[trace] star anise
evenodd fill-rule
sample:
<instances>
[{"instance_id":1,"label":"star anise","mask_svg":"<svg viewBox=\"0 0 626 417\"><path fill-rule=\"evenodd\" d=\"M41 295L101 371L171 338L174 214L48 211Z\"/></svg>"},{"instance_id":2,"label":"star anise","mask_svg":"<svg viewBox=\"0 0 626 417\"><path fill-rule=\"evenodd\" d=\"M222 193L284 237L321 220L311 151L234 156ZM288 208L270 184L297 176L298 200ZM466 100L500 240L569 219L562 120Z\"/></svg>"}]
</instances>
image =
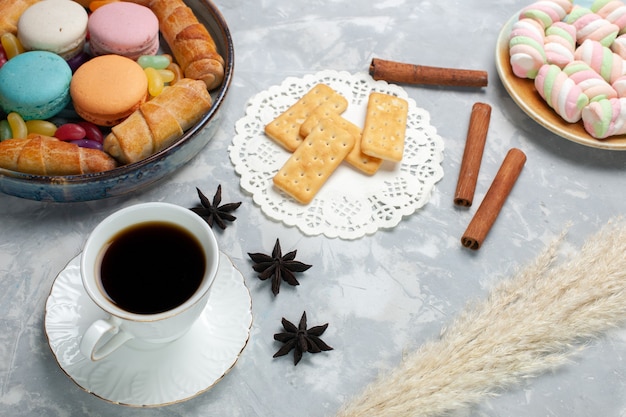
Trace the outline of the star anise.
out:
<instances>
[{"instance_id":1,"label":"star anise","mask_svg":"<svg viewBox=\"0 0 626 417\"><path fill-rule=\"evenodd\" d=\"M213 227L214 221L221 229L225 229L227 225L226 225L225 221L233 221L237 218L230 213L238 208L241 204L241 202L225 204L220 206L221 200L221 185L219 185L211 203L207 197L202 193L200 189L196 187L197 192L202 206L192 208L190 209L207 221L209 226Z\"/></svg>"},{"instance_id":2,"label":"star anise","mask_svg":"<svg viewBox=\"0 0 626 417\"><path fill-rule=\"evenodd\" d=\"M281 281L285 281L292 286L300 285L295 276L294 272L303 272L307 270L312 266L295 260L296 250L290 252L283 256L280 245L279 239L277 239L271 255L272 256L260 253L248 253L249 256L255 263L252 268L257 272L259 272L258 277L262 280L266 280L272 277L272 291L275 296L279 293Z\"/></svg>"},{"instance_id":3,"label":"star anise","mask_svg":"<svg viewBox=\"0 0 626 417\"><path fill-rule=\"evenodd\" d=\"M328 323L307 329L307 323L306 312L303 312L298 327L284 318L282 318L282 324L285 332L274 334L274 339L285 344L273 355L274 358L286 355L292 350L294 350L294 365L297 365L301 359L304 352L315 353L332 350L332 348L319 338L325 331L328 327Z\"/></svg>"}]
</instances>

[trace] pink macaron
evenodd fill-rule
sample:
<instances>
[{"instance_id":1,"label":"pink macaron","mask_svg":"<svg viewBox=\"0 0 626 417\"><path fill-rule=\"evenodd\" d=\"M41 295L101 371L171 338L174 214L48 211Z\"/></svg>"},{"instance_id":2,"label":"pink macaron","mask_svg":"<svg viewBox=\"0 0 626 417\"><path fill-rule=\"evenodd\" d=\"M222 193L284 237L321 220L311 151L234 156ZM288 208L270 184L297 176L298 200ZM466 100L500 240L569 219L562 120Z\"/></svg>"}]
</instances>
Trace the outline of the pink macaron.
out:
<instances>
[{"instance_id":1,"label":"pink macaron","mask_svg":"<svg viewBox=\"0 0 626 417\"><path fill-rule=\"evenodd\" d=\"M155 55L159 48L159 23L155 14L147 7L138 4L127 2L113 2L97 8L90 16L88 21L89 43L92 54L96 56L111 54L121 55L135 60L142 55Z\"/></svg>"}]
</instances>

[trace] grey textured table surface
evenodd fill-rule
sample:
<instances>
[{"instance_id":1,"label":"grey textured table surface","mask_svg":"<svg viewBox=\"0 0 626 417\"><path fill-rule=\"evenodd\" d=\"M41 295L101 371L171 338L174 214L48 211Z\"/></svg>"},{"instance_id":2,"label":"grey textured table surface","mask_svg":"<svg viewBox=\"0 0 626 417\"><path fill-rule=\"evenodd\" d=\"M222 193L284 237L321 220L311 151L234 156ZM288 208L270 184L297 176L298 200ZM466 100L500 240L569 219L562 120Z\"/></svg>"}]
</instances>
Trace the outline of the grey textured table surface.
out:
<instances>
[{"instance_id":1,"label":"grey textured table surface","mask_svg":"<svg viewBox=\"0 0 626 417\"><path fill-rule=\"evenodd\" d=\"M235 74L220 129L205 149L183 169L147 190L108 200L69 204L40 203L0 194L0 416L242 416L332 416L349 397L360 392L378 373L395 367L405 354L436 336L469 301L484 297L492 285L532 260L571 222L568 243L576 248L611 218L624 213L626 171L626 152L598 150L567 141L545 130L520 110L505 91L495 71L494 54L497 35L507 20L529 2L517 0L488 1L356 0L320 0L312 1L262 0L256 2L216 1L231 28L235 46ZM252 297L253 321L249 342L233 370L211 390L182 404L146 410L113 405L82 391L59 369L48 346L43 327L45 302L56 275L79 253L91 229L115 209L141 202L164 201L189 207L197 203L196 186L210 193L221 183L225 201L243 201L234 223L217 236L220 246L243 274ZM305 236L296 229L268 219L241 188L226 151L249 98L289 76L300 76L326 69L366 72L372 57L437 66L488 70L490 86L481 89L405 86L409 96L430 113L431 121L445 142L444 177L436 186L428 204L393 228L354 241ZM459 413L468 416L626 416L626 330L618 329L589 345L566 366ZM460 246L460 238L475 209L457 209L452 202L472 104L480 100L493 106L490 129L477 188L476 202L484 195L508 148L518 147L528 155L526 166L482 248L475 253ZM271 338L280 328L281 317L297 320L305 308L311 324L330 323L324 338L335 350L307 357L295 368L289 358L271 358L280 345ZM300 278L300 287L283 286L279 297L273 297L267 285L256 278L246 252L269 251L278 237L285 251L298 249L298 259L315 265Z\"/></svg>"}]
</instances>

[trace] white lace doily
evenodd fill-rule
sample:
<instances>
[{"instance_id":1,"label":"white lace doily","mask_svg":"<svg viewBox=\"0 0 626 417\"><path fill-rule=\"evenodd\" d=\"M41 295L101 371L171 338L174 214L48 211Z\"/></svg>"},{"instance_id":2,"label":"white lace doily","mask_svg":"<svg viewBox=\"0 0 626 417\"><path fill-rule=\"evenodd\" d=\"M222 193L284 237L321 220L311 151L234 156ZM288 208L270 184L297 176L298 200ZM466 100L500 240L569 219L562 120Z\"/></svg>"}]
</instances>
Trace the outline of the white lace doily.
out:
<instances>
[{"instance_id":1,"label":"white lace doily","mask_svg":"<svg viewBox=\"0 0 626 417\"><path fill-rule=\"evenodd\" d=\"M332 238L355 239L375 232L381 228L393 228L401 221L402 217L410 215L427 203L434 186L443 176L442 162L444 143L431 124L429 113L417 105L401 87L381 81L375 81L366 73L353 74L328 70L298 78L288 77L282 84L261 92L250 99L245 115L236 124L236 134L228 152L236 171L241 177L240 184L243 189L252 194L254 201L267 216L291 226L295 226L308 235L322 234ZM272 178L291 154L265 135L264 127L318 83L326 84L344 96L349 102L348 109L341 115L359 126L363 125L369 94L374 91L395 95L406 99L409 104L404 155L401 163L385 162L373 177L363 174L344 163L333 174L308 206L300 204L273 186Z\"/></svg>"}]
</instances>

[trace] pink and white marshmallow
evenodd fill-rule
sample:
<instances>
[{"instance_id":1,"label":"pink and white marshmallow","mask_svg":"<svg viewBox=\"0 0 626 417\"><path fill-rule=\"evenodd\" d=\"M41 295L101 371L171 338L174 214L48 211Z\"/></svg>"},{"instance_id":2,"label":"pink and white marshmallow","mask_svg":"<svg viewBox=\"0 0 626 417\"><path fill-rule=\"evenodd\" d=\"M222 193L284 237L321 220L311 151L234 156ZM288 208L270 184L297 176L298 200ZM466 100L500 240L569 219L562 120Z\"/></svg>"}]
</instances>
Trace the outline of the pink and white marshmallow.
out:
<instances>
[{"instance_id":1,"label":"pink and white marshmallow","mask_svg":"<svg viewBox=\"0 0 626 417\"><path fill-rule=\"evenodd\" d=\"M613 98L592 102L583 110L582 117L584 128L590 135L597 139L604 139L613 136L626 134L626 98Z\"/></svg>"},{"instance_id":2,"label":"pink and white marshmallow","mask_svg":"<svg viewBox=\"0 0 626 417\"><path fill-rule=\"evenodd\" d=\"M620 30L618 26L603 18L589 9L579 6L574 6L571 12L565 17L565 22L574 25L577 31L577 42L581 43L589 39L597 41L607 47L611 45L618 35Z\"/></svg>"},{"instance_id":3,"label":"pink and white marshmallow","mask_svg":"<svg viewBox=\"0 0 626 417\"><path fill-rule=\"evenodd\" d=\"M617 98L617 93L611 85L586 63L582 61L572 61L562 69L581 89L588 98L590 102L602 99Z\"/></svg>"},{"instance_id":4,"label":"pink and white marshmallow","mask_svg":"<svg viewBox=\"0 0 626 417\"><path fill-rule=\"evenodd\" d=\"M540 67L546 63L546 53L544 47L545 32L542 26L536 20L524 18L517 21L513 24L512 30L509 36L509 48L510 62L513 72L517 77L534 79Z\"/></svg>"},{"instance_id":5,"label":"pink and white marshmallow","mask_svg":"<svg viewBox=\"0 0 626 417\"><path fill-rule=\"evenodd\" d=\"M575 123L581 120L583 108L588 105L589 100L580 87L562 70L557 65L546 64L540 68L534 82L536 88L538 92L548 105L560 116L566 121L570 123Z\"/></svg>"},{"instance_id":6,"label":"pink and white marshmallow","mask_svg":"<svg viewBox=\"0 0 626 417\"><path fill-rule=\"evenodd\" d=\"M626 97L626 76L622 76L617 79L611 84L613 88L617 93L618 98L619 97Z\"/></svg>"},{"instance_id":7,"label":"pink and white marshmallow","mask_svg":"<svg viewBox=\"0 0 626 417\"><path fill-rule=\"evenodd\" d=\"M620 30L620 35L626 31L626 6L621 0L595 0L591 6L591 10L608 21L618 26Z\"/></svg>"},{"instance_id":8,"label":"pink and white marshmallow","mask_svg":"<svg viewBox=\"0 0 626 417\"><path fill-rule=\"evenodd\" d=\"M623 58L626 59L626 34L623 34L618 36L610 46L610 49L615 53L619 55Z\"/></svg>"},{"instance_id":9,"label":"pink and white marshmallow","mask_svg":"<svg viewBox=\"0 0 626 417\"><path fill-rule=\"evenodd\" d=\"M544 47L547 63L556 65L562 68L566 65L574 60L574 54L576 47L576 30L574 26L561 21L554 23L545 30Z\"/></svg>"},{"instance_id":10,"label":"pink and white marshmallow","mask_svg":"<svg viewBox=\"0 0 626 417\"><path fill-rule=\"evenodd\" d=\"M520 13L519 19L527 18L534 19L542 25L544 29L556 22L563 20L568 13L573 9L573 0L539 0L524 8Z\"/></svg>"},{"instance_id":11,"label":"pink and white marshmallow","mask_svg":"<svg viewBox=\"0 0 626 417\"><path fill-rule=\"evenodd\" d=\"M608 48L596 41L586 40L576 50L574 55L576 60L580 60L587 63L593 69L601 75L607 82L611 84L617 80L621 76L626 75L626 61Z\"/></svg>"}]
</instances>

